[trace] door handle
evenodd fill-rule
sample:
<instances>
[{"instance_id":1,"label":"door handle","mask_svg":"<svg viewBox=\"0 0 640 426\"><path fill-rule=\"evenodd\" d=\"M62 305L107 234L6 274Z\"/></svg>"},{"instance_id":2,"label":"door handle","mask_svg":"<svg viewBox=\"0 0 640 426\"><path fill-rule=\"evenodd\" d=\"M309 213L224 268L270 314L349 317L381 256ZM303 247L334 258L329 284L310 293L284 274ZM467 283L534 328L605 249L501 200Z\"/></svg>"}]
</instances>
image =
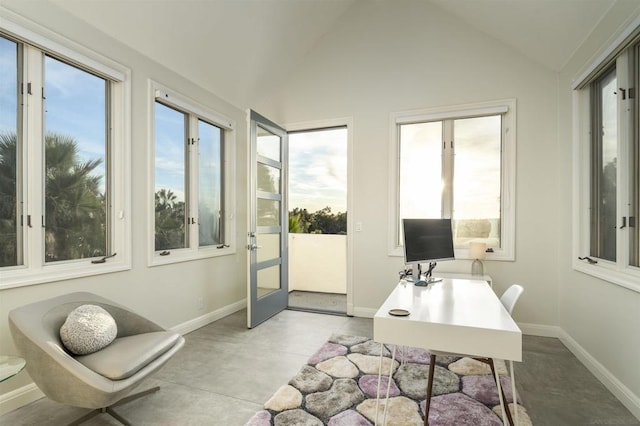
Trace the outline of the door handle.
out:
<instances>
[{"instance_id":1,"label":"door handle","mask_svg":"<svg viewBox=\"0 0 640 426\"><path fill-rule=\"evenodd\" d=\"M262 247L255 244L250 244L246 247L251 251L256 250L260 248L262 248Z\"/></svg>"}]
</instances>

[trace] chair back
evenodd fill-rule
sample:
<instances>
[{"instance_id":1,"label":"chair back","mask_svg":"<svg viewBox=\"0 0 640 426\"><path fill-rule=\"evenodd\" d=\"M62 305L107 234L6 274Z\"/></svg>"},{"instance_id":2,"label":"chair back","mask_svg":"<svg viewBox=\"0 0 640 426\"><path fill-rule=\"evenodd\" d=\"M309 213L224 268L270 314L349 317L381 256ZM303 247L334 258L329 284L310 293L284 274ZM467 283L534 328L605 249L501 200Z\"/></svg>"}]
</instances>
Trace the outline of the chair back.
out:
<instances>
[{"instance_id":1,"label":"chair back","mask_svg":"<svg viewBox=\"0 0 640 426\"><path fill-rule=\"evenodd\" d=\"M504 292L500 299L501 302L506 309L509 313L511 315L514 307L519 298L524 291L523 287L517 284L513 284Z\"/></svg>"}]
</instances>

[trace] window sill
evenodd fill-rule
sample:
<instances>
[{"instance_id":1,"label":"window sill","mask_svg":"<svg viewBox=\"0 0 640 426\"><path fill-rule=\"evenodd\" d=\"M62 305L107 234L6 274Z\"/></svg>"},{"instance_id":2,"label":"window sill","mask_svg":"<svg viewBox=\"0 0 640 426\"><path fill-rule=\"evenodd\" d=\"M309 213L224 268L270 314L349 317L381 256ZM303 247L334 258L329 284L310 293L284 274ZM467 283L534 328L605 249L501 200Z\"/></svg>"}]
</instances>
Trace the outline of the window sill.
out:
<instances>
[{"instance_id":1,"label":"window sill","mask_svg":"<svg viewBox=\"0 0 640 426\"><path fill-rule=\"evenodd\" d=\"M503 250L496 250L492 253L486 253L485 261L515 261L515 257L514 255ZM469 249L455 249L455 260L474 260L469 254ZM389 250L388 255L392 257L404 257L404 252L402 247L398 247Z\"/></svg>"},{"instance_id":2,"label":"window sill","mask_svg":"<svg viewBox=\"0 0 640 426\"><path fill-rule=\"evenodd\" d=\"M26 267L22 267L0 272L0 290L20 287L32 285L80 278L123 271L132 269L130 262L118 262L110 261L100 264L92 264L87 261L83 262L66 263L57 265L46 265L38 270L30 270Z\"/></svg>"},{"instance_id":3,"label":"window sill","mask_svg":"<svg viewBox=\"0 0 640 426\"><path fill-rule=\"evenodd\" d=\"M148 266L152 267L183 262L193 261L224 256L233 255L237 252L234 247L224 247L226 248L219 249L215 248L201 249L197 251L187 249L169 250L170 254L165 256L160 256L159 252L154 252L150 257Z\"/></svg>"},{"instance_id":4,"label":"window sill","mask_svg":"<svg viewBox=\"0 0 640 426\"><path fill-rule=\"evenodd\" d=\"M600 263L593 265L577 260L575 260L573 264L573 269L577 271L594 277L615 285L640 293L640 269L634 268L627 268L623 270L619 270L612 264Z\"/></svg>"}]
</instances>

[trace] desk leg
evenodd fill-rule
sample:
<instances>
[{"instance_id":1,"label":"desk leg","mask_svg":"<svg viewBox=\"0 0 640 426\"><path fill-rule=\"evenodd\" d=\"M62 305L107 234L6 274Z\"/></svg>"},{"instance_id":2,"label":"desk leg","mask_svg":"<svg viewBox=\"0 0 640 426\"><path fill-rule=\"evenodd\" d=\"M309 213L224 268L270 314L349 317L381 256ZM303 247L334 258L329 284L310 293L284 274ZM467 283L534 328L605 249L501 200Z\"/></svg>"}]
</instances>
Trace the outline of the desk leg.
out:
<instances>
[{"instance_id":1,"label":"desk leg","mask_svg":"<svg viewBox=\"0 0 640 426\"><path fill-rule=\"evenodd\" d=\"M387 388L385 400L385 404L383 421L382 425L384 426L386 425L386 421L388 408L388 403L390 390L390 386L392 378L393 368L396 353L397 345L394 345L389 371Z\"/></svg>"},{"instance_id":2,"label":"desk leg","mask_svg":"<svg viewBox=\"0 0 640 426\"><path fill-rule=\"evenodd\" d=\"M517 399L514 373L513 362L512 360L509 361L510 365L510 370L512 391L514 408L515 424L515 426L519 426L518 410Z\"/></svg>"},{"instance_id":3,"label":"desk leg","mask_svg":"<svg viewBox=\"0 0 640 426\"><path fill-rule=\"evenodd\" d=\"M374 425L377 425L379 408L380 393L380 389L382 372L383 357L384 349L384 344L382 343L381 342L380 347L379 364L378 381L377 386L376 405L376 409L375 420Z\"/></svg>"},{"instance_id":4,"label":"desk leg","mask_svg":"<svg viewBox=\"0 0 640 426\"><path fill-rule=\"evenodd\" d=\"M508 415L506 410L508 410L508 405L506 408L505 405L504 399L502 396L502 390L499 375L497 369L493 365L493 360L490 359L491 365L490 363L491 369L494 374L496 382L498 396L502 410L503 424L506 426L508 426Z\"/></svg>"},{"instance_id":5,"label":"desk leg","mask_svg":"<svg viewBox=\"0 0 640 426\"><path fill-rule=\"evenodd\" d=\"M380 346L379 367L376 400L376 409L374 426L378 424L378 419L380 396L380 389L382 373L382 369L384 349L384 344L381 342ZM393 368L393 364L395 359L396 346L394 346L389 372L387 389L386 393L384 415L382 424L385 425L386 424L386 420L388 401L390 390L390 386L392 375Z\"/></svg>"},{"instance_id":6,"label":"desk leg","mask_svg":"<svg viewBox=\"0 0 640 426\"><path fill-rule=\"evenodd\" d=\"M426 399L425 404L425 409L424 426L428 426L428 420L430 408L431 397L435 367L436 356L430 353L430 360L428 376L427 391Z\"/></svg>"}]
</instances>

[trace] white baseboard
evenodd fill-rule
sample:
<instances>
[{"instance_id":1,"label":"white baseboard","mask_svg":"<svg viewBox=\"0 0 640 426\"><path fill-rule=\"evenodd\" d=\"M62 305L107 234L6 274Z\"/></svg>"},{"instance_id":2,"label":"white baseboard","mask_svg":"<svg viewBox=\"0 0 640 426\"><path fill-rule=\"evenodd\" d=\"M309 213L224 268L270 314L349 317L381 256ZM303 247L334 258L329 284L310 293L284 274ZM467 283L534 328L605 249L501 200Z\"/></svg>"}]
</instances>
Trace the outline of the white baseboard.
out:
<instances>
[{"instance_id":1,"label":"white baseboard","mask_svg":"<svg viewBox=\"0 0 640 426\"><path fill-rule=\"evenodd\" d=\"M247 307L247 300L244 299L216 310L173 327L171 329L183 335L193 331L209 324L243 309Z\"/></svg>"},{"instance_id":2,"label":"white baseboard","mask_svg":"<svg viewBox=\"0 0 640 426\"><path fill-rule=\"evenodd\" d=\"M527 323L516 323L519 327L524 335L528 335L544 337L548 337L559 338L562 329L557 326L544 325Z\"/></svg>"},{"instance_id":3,"label":"white baseboard","mask_svg":"<svg viewBox=\"0 0 640 426\"><path fill-rule=\"evenodd\" d=\"M613 374L594 358L564 330L560 329L559 339L612 394L640 421L640 397L634 393L616 378Z\"/></svg>"},{"instance_id":4,"label":"white baseboard","mask_svg":"<svg viewBox=\"0 0 640 426\"><path fill-rule=\"evenodd\" d=\"M22 407L43 397L44 395L34 383L30 383L30 384L6 393L0 395L0 416L16 409Z\"/></svg>"}]
</instances>

